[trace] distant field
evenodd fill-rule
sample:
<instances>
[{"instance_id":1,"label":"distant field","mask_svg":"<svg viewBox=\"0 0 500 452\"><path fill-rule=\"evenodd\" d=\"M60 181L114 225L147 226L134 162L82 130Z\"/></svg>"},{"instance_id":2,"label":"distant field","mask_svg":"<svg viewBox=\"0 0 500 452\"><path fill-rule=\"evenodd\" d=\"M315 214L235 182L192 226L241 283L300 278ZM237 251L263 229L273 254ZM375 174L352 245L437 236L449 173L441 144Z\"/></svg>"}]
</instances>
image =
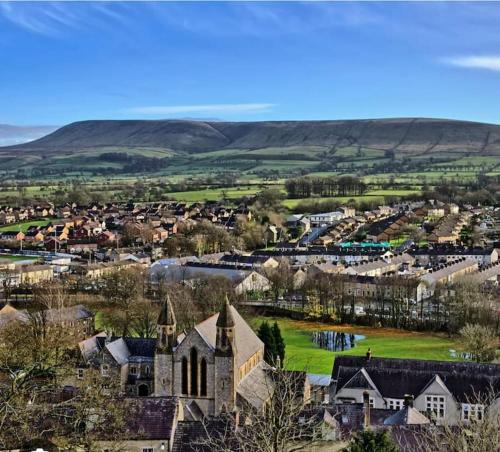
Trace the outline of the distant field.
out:
<instances>
[{"instance_id":1,"label":"distant field","mask_svg":"<svg viewBox=\"0 0 500 452\"><path fill-rule=\"evenodd\" d=\"M383 202L385 196L391 196L400 197L412 194L419 193L419 189L407 190L381 190L376 190L368 191L365 195L359 196L330 197L322 198L310 198L288 199L284 200L282 204L289 209L294 210L299 204L311 202L336 201L343 203L350 201L352 199L359 202L368 201L374 201Z\"/></svg>"},{"instance_id":2,"label":"distant field","mask_svg":"<svg viewBox=\"0 0 500 452\"><path fill-rule=\"evenodd\" d=\"M394 329L376 329L354 326L340 326L311 322L297 321L279 318L277 321L285 341L287 366L294 370L306 370L312 373L331 374L334 357L343 354L348 355L363 356L369 347L375 357L406 358L437 360L453 360L449 351L460 349L457 341L436 335L403 331ZM358 342L356 348L343 352L333 352L322 349L312 342L311 335L313 331L330 330L362 335L367 337ZM250 319L251 326L256 330L262 321L267 320L272 322L276 319L262 317L257 317Z\"/></svg>"},{"instance_id":3,"label":"distant field","mask_svg":"<svg viewBox=\"0 0 500 452\"><path fill-rule=\"evenodd\" d=\"M0 254L0 261L4 260L8 260L16 262L19 261L33 261L38 260L38 258L33 256L25 256L6 254Z\"/></svg>"},{"instance_id":4,"label":"distant field","mask_svg":"<svg viewBox=\"0 0 500 452\"><path fill-rule=\"evenodd\" d=\"M256 187L243 186L238 188L222 189L210 189L194 191L178 192L169 193L168 196L174 199L187 202L210 201L220 200L223 199L224 195L229 199L233 199L245 196L251 196L262 190L262 188Z\"/></svg>"},{"instance_id":5,"label":"distant field","mask_svg":"<svg viewBox=\"0 0 500 452\"><path fill-rule=\"evenodd\" d=\"M16 231L16 232L20 231L24 233L28 230L29 227L34 226L45 226L49 224L51 220L49 219L45 219L47 220L37 220L25 222L20 223L10 224L0 227L0 231L3 232Z\"/></svg>"}]
</instances>

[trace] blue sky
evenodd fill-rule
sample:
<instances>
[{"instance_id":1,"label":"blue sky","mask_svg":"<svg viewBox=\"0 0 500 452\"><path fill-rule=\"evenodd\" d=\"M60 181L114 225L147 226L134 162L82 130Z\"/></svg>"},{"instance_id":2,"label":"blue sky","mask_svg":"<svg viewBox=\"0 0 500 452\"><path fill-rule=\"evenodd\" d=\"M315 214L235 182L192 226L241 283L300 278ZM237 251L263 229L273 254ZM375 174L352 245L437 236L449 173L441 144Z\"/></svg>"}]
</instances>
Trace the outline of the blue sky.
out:
<instances>
[{"instance_id":1,"label":"blue sky","mask_svg":"<svg viewBox=\"0 0 500 452\"><path fill-rule=\"evenodd\" d=\"M1 2L0 7L0 123L25 125L38 124L62 124L83 119L168 118L218 118L226 120L325 119L393 117L442 117L500 123L500 3L401 3L251 2L205 3Z\"/></svg>"}]
</instances>

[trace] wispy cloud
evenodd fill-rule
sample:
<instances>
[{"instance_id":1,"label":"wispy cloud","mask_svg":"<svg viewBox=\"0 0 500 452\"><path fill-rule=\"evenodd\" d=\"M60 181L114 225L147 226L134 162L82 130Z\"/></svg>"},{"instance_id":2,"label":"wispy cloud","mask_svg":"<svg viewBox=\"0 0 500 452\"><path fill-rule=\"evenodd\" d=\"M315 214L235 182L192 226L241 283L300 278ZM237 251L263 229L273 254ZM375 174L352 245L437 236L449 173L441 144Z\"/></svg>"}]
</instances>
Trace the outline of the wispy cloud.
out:
<instances>
[{"instance_id":1,"label":"wispy cloud","mask_svg":"<svg viewBox=\"0 0 500 452\"><path fill-rule=\"evenodd\" d=\"M93 2L83 3L54 1L56 2L28 2L24 3L0 2L0 17L23 29L33 33L51 37L59 37L69 30L98 29L105 30L110 28L110 21L123 24L127 19L122 10L128 9L128 4L114 4Z\"/></svg>"},{"instance_id":2,"label":"wispy cloud","mask_svg":"<svg viewBox=\"0 0 500 452\"><path fill-rule=\"evenodd\" d=\"M242 103L240 104L216 104L194 105L162 106L146 106L127 109L127 113L146 115L159 115L195 113L217 113L260 113L269 111L276 105L271 103Z\"/></svg>"},{"instance_id":3,"label":"wispy cloud","mask_svg":"<svg viewBox=\"0 0 500 452\"><path fill-rule=\"evenodd\" d=\"M500 56L489 55L491 56L468 56L452 58L448 58L444 59L444 63L454 66L473 69L481 69L500 72Z\"/></svg>"}]
</instances>

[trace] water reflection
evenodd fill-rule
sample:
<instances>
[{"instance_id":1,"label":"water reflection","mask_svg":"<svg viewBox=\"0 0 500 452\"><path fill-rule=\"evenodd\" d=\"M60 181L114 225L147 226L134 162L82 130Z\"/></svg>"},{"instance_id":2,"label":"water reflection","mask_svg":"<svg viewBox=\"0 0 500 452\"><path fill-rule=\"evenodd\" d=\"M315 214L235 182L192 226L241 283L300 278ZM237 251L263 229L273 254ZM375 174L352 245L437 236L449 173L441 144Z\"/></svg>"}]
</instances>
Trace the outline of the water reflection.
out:
<instances>
[{"instance_id":1,"label":"water reflection","mask_svg":"<svg viewBox=\"0 0 500 452\"><path fill-rule=\"evenodd\" d=\"M343 351L351 349L355 347L356 341L361 340L365 338L365 336L361 335L332 331L318 331L312 333L312 341L321 348L331 351Z\"/></svg>"}]
</instances>

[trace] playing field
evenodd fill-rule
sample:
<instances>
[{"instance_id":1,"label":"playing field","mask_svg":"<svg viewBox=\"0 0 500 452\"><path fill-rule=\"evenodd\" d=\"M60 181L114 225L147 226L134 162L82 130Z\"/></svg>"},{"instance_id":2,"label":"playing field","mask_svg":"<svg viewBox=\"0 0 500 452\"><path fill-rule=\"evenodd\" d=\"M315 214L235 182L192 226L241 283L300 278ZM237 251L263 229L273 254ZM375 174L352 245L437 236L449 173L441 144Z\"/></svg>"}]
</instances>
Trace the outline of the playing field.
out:
<instances>
[{"instance_id":1,"label":"playing field","mask_svg":"<svg viewBox=\"0 0 500 452\"><path fill-rule=\"evenodd\" d=\"M50 219L47 219L43 220L37 220L19 223L14 224L10 224L0 227L0 232L4 232L13 231L17 232L20 231L24 233L28 230L29 227L34 226L42 226L42 227L47 225L50 223Z\"/></svg>"},{"instance_id":2,"label":"playing field","mask_svg":"<svg viewBox=\"0 0 500 452\"><path fill-rule=\"evenodd\" d=\"M370 347L374 356L396 358L408 358L438 360L453 360L449 350L458 350L460 345L455 341L439 335L403 331L394 329L376 329L358 326L340 326L321 323L301 321L279 318L255 317L249 320L253 328L257 329L263 320L267 320L271 322L278 321L286 346L286 359L288 368L296 370L306 370L311 373L330 374L332 369L334 357L339 354L364 355ZM333 352L319 348L312 340L312 332L328 330L362 335L366 338L358 341L356 347L350 350L342 352Z\"/></svg>"}]
</instances>

